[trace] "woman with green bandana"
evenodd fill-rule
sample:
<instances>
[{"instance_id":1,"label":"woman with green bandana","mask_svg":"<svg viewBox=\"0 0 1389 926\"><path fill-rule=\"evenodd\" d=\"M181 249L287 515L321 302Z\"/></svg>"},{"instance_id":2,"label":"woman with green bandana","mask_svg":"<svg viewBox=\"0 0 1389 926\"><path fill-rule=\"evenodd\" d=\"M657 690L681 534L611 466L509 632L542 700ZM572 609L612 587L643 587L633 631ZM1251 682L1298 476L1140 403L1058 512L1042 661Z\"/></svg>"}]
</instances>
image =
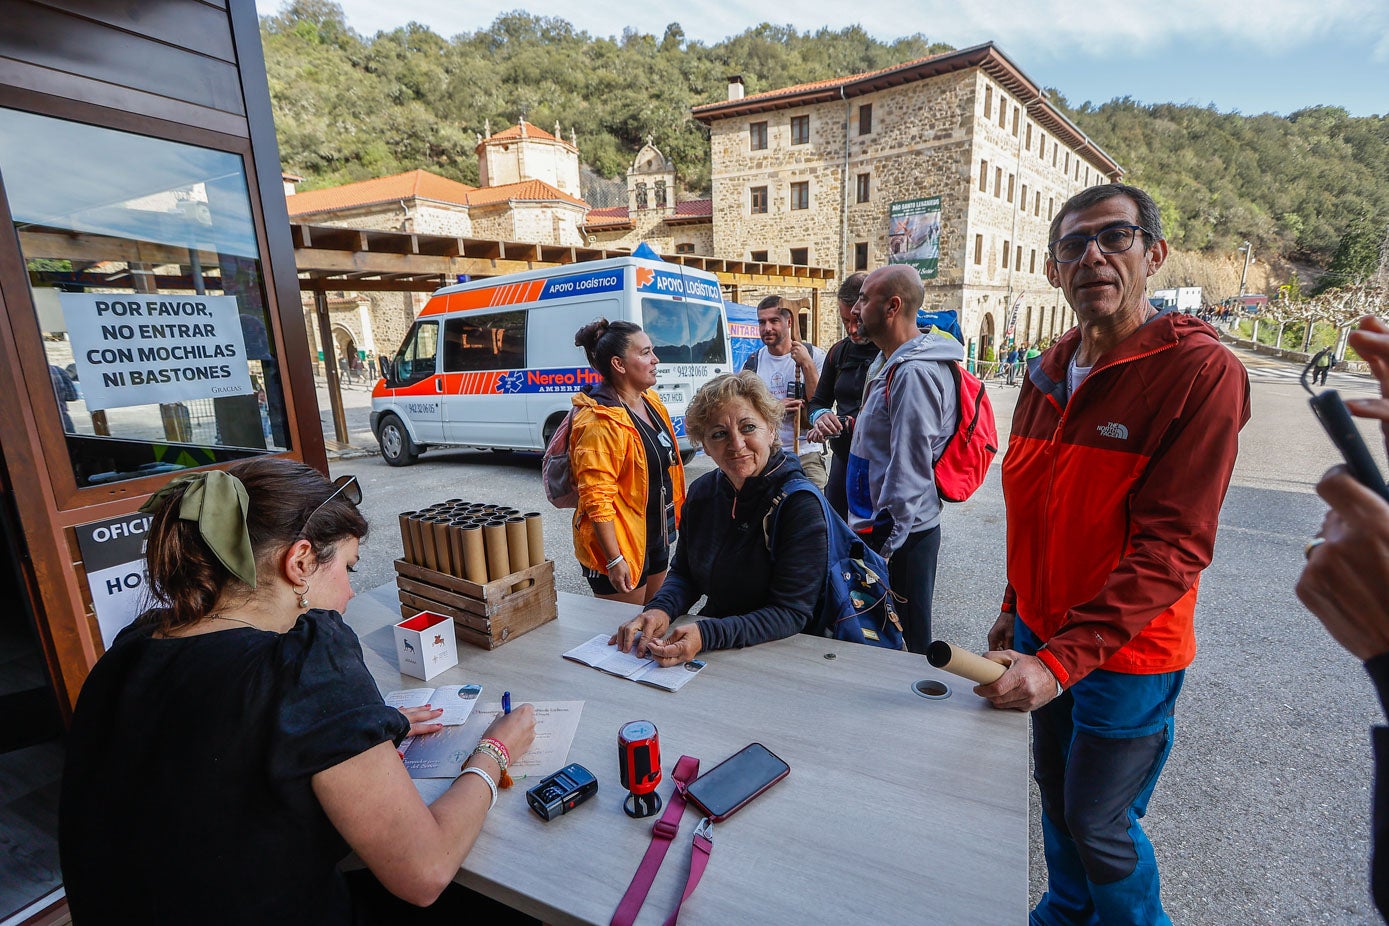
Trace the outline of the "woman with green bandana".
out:
<instances>
[{"instance_id":1,"label":"woman with green bandana","mask_svg":"<svg viewBox=\"0 0 1389 926\"><path fill-rule=\"evenodd\" d=\"M158 604L119 635L84 683L71 728L60 809L60 849L66 892L77 923L319 923L406 922L445 891L482 827L502 772L496 753L519 759L534 739L534 713L527 704L498 720L487 733L500 747L469 756L460 778L430 806L423 803L394 748L408 732L432 732L437 710L387 708L363 662L359 641L339 616L354 593L348 581L368 526L356 506L362 495L353 476L331 484L309 466L278 458L261 458L174 479L141 509L152 513L146 553L149 586ZM490 921L510 914L471 894L463 908ZM370 869L345 878L336 868L350 848Z\"/></svg>"}]
</instances>

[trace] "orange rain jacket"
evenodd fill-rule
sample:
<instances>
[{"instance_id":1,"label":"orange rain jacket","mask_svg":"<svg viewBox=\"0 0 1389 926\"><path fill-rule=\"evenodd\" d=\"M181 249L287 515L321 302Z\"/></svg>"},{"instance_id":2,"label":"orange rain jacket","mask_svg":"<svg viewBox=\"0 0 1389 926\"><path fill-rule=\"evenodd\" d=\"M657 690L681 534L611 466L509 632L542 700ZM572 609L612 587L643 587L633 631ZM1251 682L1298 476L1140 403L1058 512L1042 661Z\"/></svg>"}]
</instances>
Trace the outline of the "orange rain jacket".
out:
<instances>
[{"instance_id":1,"label":"orange rain jacket","mask_svg":"<svg viewBox=\"0 0 1389 926\"><path fill-rule=\"evenodd\" d=\"M571 469L579 498L573 522L574 549L580 565L603 573L607 559L594 531L594 521L613 521L618 544L635 582L643 570L647 545L645 515L649 484L647 461L641 438L625 407L602 384L590 394L581 392L573 397L575 411L571 427L570 444ZM669 468L677 525L680 521L685 495L684 469L677 442L673 465ZM676 439L669 414L653 389L642 394L658 415L672 441Z\"/></svg>"},{"instance_id":2,"label":"orange rain jacket","mask_svg":"<svg viewBox=\"0 0 1389 926\"><path fill-rule=\"evenodd\" d=\"M1072 396L1067 396L1067 367L1080 342L1079 329L1072 329L1030 366L1016 407L1002 471L1007 521L1007 589L1004 602L1046 644L1037 654L1065 687L1097 668L1133 674L1156 674L1186 668L1196 653L1193 616L1200 573L1211 562L1218 518L1238 450L1238 432L1250 417L1249 382L1243 365L1219 341L1213 328L1196 318L1169 311L1154 318L1101 358Z\"/></svg>"}]
</instances>

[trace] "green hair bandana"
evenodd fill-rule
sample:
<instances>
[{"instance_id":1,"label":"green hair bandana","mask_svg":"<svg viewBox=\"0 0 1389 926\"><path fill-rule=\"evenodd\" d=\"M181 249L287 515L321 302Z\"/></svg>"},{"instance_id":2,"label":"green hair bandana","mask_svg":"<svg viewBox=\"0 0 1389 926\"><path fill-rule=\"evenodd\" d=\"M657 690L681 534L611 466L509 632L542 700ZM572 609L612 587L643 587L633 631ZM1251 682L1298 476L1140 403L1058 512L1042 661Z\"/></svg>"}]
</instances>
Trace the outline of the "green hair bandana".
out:
<instances>
[{"instance_id":1,"label":"green hair bandana","mask_svg":"<svg viewBox=\"0 0 1389 926\"><path fill-rule=\"evenodd\" d=\"M159 510L177 490L186 484L177 516L183 520L196 522L203 541L227 570L242 582L254 588L257 583L255 560L247 527L248 493L240 480L222 470L209 470L176 477L151 496L138 510L147 513Z\"/></svg>"}]
</instances>

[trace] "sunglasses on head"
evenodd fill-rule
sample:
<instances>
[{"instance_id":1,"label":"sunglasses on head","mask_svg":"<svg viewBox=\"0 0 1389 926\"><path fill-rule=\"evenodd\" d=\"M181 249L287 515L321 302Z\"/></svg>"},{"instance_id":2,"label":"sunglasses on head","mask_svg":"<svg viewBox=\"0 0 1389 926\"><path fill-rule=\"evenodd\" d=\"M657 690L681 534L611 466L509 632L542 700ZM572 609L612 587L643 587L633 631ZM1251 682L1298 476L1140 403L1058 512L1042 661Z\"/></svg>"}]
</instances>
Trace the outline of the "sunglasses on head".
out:
<instances>
[{"instance_id":1,"label":"sunglasses on head","mask_svg":"<svg viewBox=\"0 0 1389 926\"><path fill-rule=\"evenodd\" d=\"M362 491L356 476L352 475L344 475L333 481L334 489L330 495L313 510L305 520L299 534L305 534L312 520L328 503L341 496L355 506L360 504L362 500Z\"/></svg>"}]
</instances>

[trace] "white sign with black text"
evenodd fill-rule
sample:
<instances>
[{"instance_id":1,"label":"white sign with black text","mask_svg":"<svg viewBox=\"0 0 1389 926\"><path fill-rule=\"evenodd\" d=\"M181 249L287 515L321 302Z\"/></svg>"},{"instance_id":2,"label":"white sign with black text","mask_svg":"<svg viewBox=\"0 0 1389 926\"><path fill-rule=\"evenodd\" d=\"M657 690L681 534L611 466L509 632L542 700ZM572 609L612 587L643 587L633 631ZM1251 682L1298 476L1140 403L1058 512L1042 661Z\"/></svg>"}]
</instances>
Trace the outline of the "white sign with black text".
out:
<instances>
[{"instance_id":1,"label":"white sign with black text","mask_svg":"<svg viewBox=\"0 0 1389 926\"><path fill-rule=\"evenodd\" d=\"M109 648L118 633L136 618L146 602L146 575L144 559L145 538L151 519L150 515L139 513L81 525L75 528L90 591L104 646Z\"/></svg>"},{"instance_id":2,"label":"white sign with black text","mask_svg":"<svg viewBox=\"0 0 1389 926\"><path fill-rule=\"evenodd\" d=\"M236 296L61 293L60 299L87 408L93 410L253 394Z\"/></svg>"}]
</instances>

